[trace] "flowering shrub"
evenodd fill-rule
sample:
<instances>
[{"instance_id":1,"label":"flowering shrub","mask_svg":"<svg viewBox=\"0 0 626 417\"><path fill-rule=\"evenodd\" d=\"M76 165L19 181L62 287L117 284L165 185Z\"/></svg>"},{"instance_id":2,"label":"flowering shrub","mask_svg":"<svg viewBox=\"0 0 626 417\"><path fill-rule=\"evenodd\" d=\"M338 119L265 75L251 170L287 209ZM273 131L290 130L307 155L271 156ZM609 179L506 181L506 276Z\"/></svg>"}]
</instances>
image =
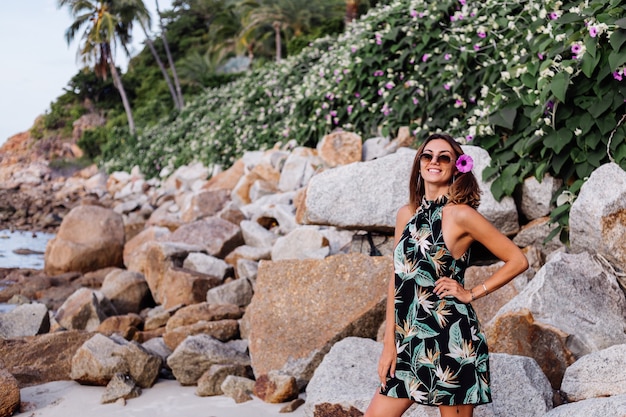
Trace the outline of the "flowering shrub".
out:
<instances>
[{"instance_id":1,"label":"flowering shrub","mask_svg":"<svg viewBox=\"0 0 626 417\"><path fill-rule=\"evenodd\" d=\"M323 135L338 127L356 132L366 138L377 134L392 135L400 126L409 126L418 139L436 131L446 131L462 142L476 144L490 151L493 161L485 176L495 178L491 190L497 198L512 194L519 182L531 174L541 179L546 172L579 187L579 182L600 164L613 160L626 169L626 129L621 125L626 105L626 22L624 6L619 0L554 1L448 0L396 0L369 12L336 39L319 39L299 55L258 69L246 76L220 88L208 90L205 95L188 105L175 120L164 121L123 146L107 150L105 165L108 169L127 169L137 164L149 175L193 161L229 165L246 150L261 149L292 139L303 145L314 146ZM557 215L567 212L561 207Z\"/></svg>"}]
</instances>

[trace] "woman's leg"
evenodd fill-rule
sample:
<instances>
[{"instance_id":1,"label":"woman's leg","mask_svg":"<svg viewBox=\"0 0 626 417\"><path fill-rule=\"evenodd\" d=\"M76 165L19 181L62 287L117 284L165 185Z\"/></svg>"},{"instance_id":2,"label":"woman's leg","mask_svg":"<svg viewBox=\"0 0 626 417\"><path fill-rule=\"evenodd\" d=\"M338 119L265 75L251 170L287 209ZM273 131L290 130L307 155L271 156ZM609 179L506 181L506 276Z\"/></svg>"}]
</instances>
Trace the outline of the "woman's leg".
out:
<instances>
[{"instance_id":1,"label":"woman's leg","mask_svg":"<svg viewBox=\"0 0 626 417\"><path fill-rule=\"evenodd\" d=\"M473 413L474 405L458 405L456 406L439 406L440 413L441 417L473 417Z\"/></svg>"},{"instance_id":2,"label":"woman's leg","mask_svg":"<svg viewBox=\"0 0 626 417\"><path fill-rule=\"evenodd\" d=\"M364 415L364 417L401 417L402 415L413 403L412 399L396 398L390 397L383 395L377 390L369 406Z\"/></svg>"}]
</instances>

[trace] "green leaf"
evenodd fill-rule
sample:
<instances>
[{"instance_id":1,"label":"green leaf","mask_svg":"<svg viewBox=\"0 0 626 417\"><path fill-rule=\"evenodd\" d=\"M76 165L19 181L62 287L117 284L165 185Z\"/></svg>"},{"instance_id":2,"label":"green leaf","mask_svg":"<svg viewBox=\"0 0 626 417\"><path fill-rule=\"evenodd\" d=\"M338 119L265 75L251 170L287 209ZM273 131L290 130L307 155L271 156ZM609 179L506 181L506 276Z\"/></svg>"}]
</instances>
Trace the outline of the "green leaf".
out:
<instances>
[{"instance_id":1,"label":"green leaf","mask_svg":"<svg viewBox=\"0 0 626 417\"><path fill-rule=\"evenodd\" d=\"M614 24L622 29L626 29L626 17L620 19L615 21Z\"/></svg>"},{"instance_id":2,"label":"green leaf","mask_svg":"<svg viewBox=\"0 0 626 417\"><path fill-rule=\"evenodd\" d=\"M577 22L582 21L583 19L581 15L577 13L565 13L558 19L558 23L563 24Z\"/></svg>"},{"instance_id":3,"label":"green leaf","mask_svg":"<svg viewBox=\"0 0 626 417\"><path fill-rule=\"evenodd\" d=\"M565 72L559 72L554 76L550 85L550 89L551 91L559 101L564 102L569 84L570 76Z\"/></svg>"},{"instance_id":4,"label":"green leaf","mask_svg":"<svg viewBox=\"0 0 626 417\"><path fill-rule=\"evenodd\" d=\"M515 119L517 112L516 108L504 108L497 112L491 115L489 119L490 123L495 124L493 125L501 126L507 129L512 130L513 128Z\"/></svg>"},{"instance_id":5,"label":"green leaf","mask_svg":"<svg viewBox=\"0 0 626 417\"><path fill-rule=\"evenodd\" d=\"M589 36L585 40L585 46L586 52L590 55L595 58L596 54L596 48L597 42L596 44L596 39Z\"/></svg>"},{"instance_id":6,"label":"green leaf","mask_svg":"<svg viewBox=\"0 0 626 417\"><path fill-rule=\"evenodd\" d=\"M581 67L582 71L588 78L592 78L594 71L596 67L600 61L601 55L597 55L594 53L593 55L586 53L583 55Z\"/></svg>"},{"instance_id":7,"label":"green leaf","mask_svg":"<svg viewBox=\"0 0 626 417\"><path fill-rule=\"evenodd\" d=\"M626 52L621 53L616 51L612 51L609 55L608 62L609 60L609 66L611 70L615 70L619 67L626 63Z\"/></svg>"}]
</instances>

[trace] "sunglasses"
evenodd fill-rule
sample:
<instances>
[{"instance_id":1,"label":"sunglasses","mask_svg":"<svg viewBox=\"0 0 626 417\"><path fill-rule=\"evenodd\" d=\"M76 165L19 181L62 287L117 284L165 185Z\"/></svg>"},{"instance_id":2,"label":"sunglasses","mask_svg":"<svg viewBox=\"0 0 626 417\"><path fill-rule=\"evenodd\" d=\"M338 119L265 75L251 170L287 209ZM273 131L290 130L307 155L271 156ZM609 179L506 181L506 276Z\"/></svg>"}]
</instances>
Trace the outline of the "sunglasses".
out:
<instances>
[{"instance_id":1,"label":"sunglasses","mask_svg":"<svg viewBox=\"0 0 626 417\"><path fill-rule=\"evenodd\" d=\"M441 164L442 164L446 165L450 163L452 159L449 155L445 154L441 154L437 156L432 155L434 154L428 153L422 153L419 157L420 161L425 163L429 163L434 160L436 163L437 161Z\"/></svg>"}]
</instances>

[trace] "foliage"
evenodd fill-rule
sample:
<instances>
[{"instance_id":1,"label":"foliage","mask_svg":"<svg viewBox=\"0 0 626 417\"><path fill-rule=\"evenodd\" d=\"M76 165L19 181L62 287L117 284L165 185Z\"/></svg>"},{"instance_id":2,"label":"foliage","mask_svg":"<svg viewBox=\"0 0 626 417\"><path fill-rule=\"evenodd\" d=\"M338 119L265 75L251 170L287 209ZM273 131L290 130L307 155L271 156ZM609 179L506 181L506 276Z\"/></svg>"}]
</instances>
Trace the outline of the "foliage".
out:
<instances>
[{"instance_id":1,"label":"foliage","mask_svg":"<svg viewBox=\"0 0 626 417\"><path fill-rule=\"evenodd\" d=\"M155 175L164 167L172 168L198 159L207 164L230 164L246 150L271 147L277 142L295 139L297 143L314 146L323 135L338 127L365 135L392 135L401 126L408 125L418 138L443 129L466 143L475 143L489 150L494 160L487 177L496 176L492 189L497 198L510 194L526 176L550 173L569 184L588 175L591 169L609 160L606 149L608 135L617 125L617 120L624 111L625 84L617 78L623 77L626 54L623 8L618 1L561 2L528 0L517 2L451 0L435 2L420 0L395 0L372 11L351 25L338 39L324 38L278 65L267 65L228 85L208 91L193 102L172 122L162 122L140 135L133 150L119 147L105 157L108 169L125 169L138 164L148 175ZM610 149L615 160L626 168L625 128L620 127Z\"/></svg>"}]
</instances>

